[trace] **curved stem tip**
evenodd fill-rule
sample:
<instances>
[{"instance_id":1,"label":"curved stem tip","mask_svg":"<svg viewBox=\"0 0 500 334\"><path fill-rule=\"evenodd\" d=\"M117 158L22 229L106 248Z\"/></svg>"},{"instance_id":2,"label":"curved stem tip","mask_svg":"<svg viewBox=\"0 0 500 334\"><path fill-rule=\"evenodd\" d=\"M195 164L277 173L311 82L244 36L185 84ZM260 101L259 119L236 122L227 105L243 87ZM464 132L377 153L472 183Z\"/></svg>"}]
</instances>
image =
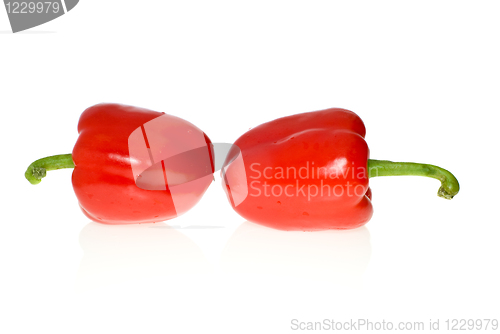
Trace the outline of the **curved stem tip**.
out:
<instances>
[{"instance_id":1,"label":"curved stem tip","mask_svg":"<svg viewBox=\"0 0 500 334\"><path fill-rule=\"evenodd\" d=\"M74 168L75 166L71 154L64 154L62 155L58 155L47 157L37 160L30 165L26 171L25 174L26 179L32 184L37 184L41 182L41 179L45 177L47 171L60 169L67 168Z\"/></svg>"},{"instance_id":2,"label":"curved stem tip","mask_svg":"<svg viewBox=\"0 0 500 334\"><path fill-rule=\"evenodd\" d=\"M405 162L393 162L385 160L378 160L368 159L368 173L370 178L380 176L387 176L410 175L430 177L441 181L441 186L438 191L438 196L447 199L452 199L459 191L459 185L458 181L452 173L440 167L428 164Z\"/></svg>"}]
</instances>

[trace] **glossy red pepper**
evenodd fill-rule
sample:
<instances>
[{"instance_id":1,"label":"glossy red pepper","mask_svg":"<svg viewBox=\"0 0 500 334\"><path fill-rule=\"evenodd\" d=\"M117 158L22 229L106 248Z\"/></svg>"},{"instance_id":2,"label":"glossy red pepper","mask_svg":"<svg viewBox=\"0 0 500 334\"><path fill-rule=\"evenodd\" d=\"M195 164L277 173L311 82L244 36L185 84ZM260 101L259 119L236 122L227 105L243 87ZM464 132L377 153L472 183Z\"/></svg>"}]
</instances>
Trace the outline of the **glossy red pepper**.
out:
<instances>
[{"instance_id":1,"label":"glossy red pepper","mask_svg":"<svg viewBox=\"0 0 500 334\"><path fill-rule=\"evenodd\" d=\"M81 208L85 215L92 220L100 223L115 224L146 223L166 220L176 217L190 209L197 203L213 180L213 154L210 140L202 131L192 124L177 117L141 108L116 104L99 104L86 109L81 115L78 126L79 137L71 154L48 157L38 160L31 164L25 174L26 178L33 184L39 183L48 170L74 167L72 178L73 187ZM171 156L179 157L172 163L164 163ZM181 154L195 151L200 154Z\"/></svg>"},{"instance_id":2,"label":"glossy red pepper","mask_svg":"<svg viewBox=\"0 0 500 334\"><path fill-rule=\"evenodd\" d=\"M369 151L365 138L365 127L361 119L354 113L349 110L334 108L280 118L253 128L238 138L229 154L222 172L224 189L234 210L247 220L277 229L310 231L332 229L350 229L365 225L373 215L369 177L391 175L421 175L439 179L443 183L437 195L450 199L459 192L458 182L452 174L445 170L432 165L409 163L396 163L388 161L369 160Z\"/></svg>"}]
</instances>

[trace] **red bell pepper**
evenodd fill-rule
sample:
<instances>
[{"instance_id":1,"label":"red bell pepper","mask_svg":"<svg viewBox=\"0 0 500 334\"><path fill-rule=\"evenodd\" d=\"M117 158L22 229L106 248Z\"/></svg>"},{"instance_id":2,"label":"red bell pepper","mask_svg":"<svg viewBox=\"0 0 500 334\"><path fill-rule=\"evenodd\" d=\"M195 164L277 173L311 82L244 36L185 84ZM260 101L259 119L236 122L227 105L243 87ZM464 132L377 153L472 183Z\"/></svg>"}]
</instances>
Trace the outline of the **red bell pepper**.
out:
<instances>
[{"instance_id":1,"label":"red bell pepper","mask_svg":"<svg viewBox=\"0 0 500 334\"><path fill-rule=\"evenodd\" d=\"M176 217L193 207L199 200L213 180L213 151L210 139L198 128L190 123L177 117L141 108L116 104L99 104L86 109L81 115L78 126L79 137L74 147L72 154L58 155L37 160L28 167L25 176L33 184L39 184L47 171L64 168L73 168L72 183L81 208L85 215L92 220L100 223L115 224L143 223L163 221ZM168 164L164 161L173 156L177 157Z\"/></svg>"},{"instance_id":2,"label":"red bell pepper","mask_svg":"<svg viewBox=\"0 0 500 334\"><path fill-rule=\"evenodd\" d=\"M459 184L455 177L448 171L433 165L369 160L369 151L365 138L365 127L361 119L354 113L348 110L334 108L280 118L253 128L238 138L229 154L222 172L224 189L234 210L247 220L280 230L298 230L307 231L333 229L350 229L365 225L373 215L369 177L395 175L417 175L431 177L440 180L442 184L438 192L439 196L450 199L459 192Z\"/></svg>"}]
</instances>

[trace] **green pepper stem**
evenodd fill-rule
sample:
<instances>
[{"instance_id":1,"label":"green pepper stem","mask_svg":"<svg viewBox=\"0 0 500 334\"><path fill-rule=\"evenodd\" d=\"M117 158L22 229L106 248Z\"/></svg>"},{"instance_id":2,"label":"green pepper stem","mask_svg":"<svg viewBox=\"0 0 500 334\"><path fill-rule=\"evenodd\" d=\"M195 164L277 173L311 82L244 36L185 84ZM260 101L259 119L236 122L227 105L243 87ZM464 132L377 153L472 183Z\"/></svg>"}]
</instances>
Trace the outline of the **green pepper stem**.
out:
<instances>
[{"instance_id":1,"label":"green pepper stem","mask_svg":"<svg viewBox=\"0 0 500 334\"><path fill-rule=\"evenodd\" d=\"M452 173L442 168L428 164L405 162L393 162L385 160L378 160L368 159L368 174L370 178L380 176L392 176L409 175L430 177L441 181L441 186L438 192L438 196L448 199L452 199L459 191L459 185L458 181Z\"/></svg>"},{"instance_id":2,"label":"green pepper stem","mask_svg":"<svg viewBox=\"0 0 500 334\"><path fill-rule=\"evenodd\" d=\"M61 169L66 168L73 168L75 167L74 163L72 159L72 154L65 154L61 155L58 155L46 157L35 161L28 168L25 173L26 179L32 184L36 184L40 183L42 178L46 177L46 171Z\"/></svg>"}]
</instances>

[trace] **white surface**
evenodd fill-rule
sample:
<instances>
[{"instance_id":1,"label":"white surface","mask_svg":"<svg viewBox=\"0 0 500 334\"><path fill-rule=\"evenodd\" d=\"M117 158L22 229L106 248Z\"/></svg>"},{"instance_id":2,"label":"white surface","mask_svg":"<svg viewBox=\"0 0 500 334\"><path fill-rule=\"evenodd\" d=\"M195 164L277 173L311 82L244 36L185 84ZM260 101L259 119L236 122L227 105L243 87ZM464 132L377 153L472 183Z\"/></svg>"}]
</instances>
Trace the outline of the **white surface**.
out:
<instances>
[{"instance_id":1,"label":"white surface","mask_svg":"<svg viewBox=\"0 0 500 334\"><path fill-rule=\"evenodd\" d=\"M371 321L420 321L439 320L443 331L446 319L500 318L499 294L498 137L500 102L499 2L495 1L416 1L298 1L153 1L83 0L65 16L23 33L11 34L5 11L0 10L0 109L2 113L2 218L0 237L0 333L203 333L212 330L222 333L291 333L291 320L308 321L367 319ZM187 214L166 224L131 226L106 226L92 223L81 213L72 190L70 170L51 172L38 187L30 185L22 175L29 164L40 157L70 152L77 137L76 125L81 111L98 102L116 102L150 108L182 117L203 129L214 142L232 142L251 127L278 117L330 107L343 107L360 114L367 128L367 136L372 158L433 163L451 170L461 182L461 193L450 202L436 196L439 181L414 177L379 178L371 181L375 214L365 228L348 232L284 233L246 223L232 210L221 187L219 174L200 203Z\"/></svg>"}]
</instances>

